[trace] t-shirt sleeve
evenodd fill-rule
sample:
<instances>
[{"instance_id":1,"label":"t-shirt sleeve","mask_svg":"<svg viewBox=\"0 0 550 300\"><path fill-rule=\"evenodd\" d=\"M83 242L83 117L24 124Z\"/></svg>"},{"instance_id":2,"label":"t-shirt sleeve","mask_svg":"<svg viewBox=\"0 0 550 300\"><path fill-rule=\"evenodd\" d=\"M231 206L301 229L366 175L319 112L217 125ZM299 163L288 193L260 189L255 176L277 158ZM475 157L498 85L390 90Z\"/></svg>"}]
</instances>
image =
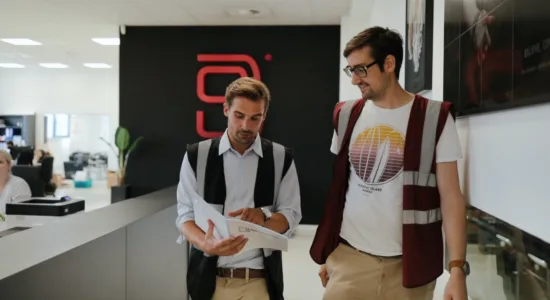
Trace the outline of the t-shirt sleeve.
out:
<instances>
[{"instance_id":1,"label":"t-shirt sleeve","mask_svg":"<svg viewBox=\"0 0 550 300\"><path fill-rule=\"evenodd\" d=\"M337 155L338 151L337 152L338 144L338 139L337 135L336 130L334 130L331 145L330 150L333 154Z\"/></svg>"},{"instance_id":2,"label":"t-shirt sleeve","mask_svg":"<svg viewBox=\"0 0 550 300\"><path fill-rule=\"evenodd\" d=\"M455 121L449 113L446 123L442 132L436 148L436 163L451 162L459 160L462 156L462 151L456 126Z\"/></svg>"}]
</instances>

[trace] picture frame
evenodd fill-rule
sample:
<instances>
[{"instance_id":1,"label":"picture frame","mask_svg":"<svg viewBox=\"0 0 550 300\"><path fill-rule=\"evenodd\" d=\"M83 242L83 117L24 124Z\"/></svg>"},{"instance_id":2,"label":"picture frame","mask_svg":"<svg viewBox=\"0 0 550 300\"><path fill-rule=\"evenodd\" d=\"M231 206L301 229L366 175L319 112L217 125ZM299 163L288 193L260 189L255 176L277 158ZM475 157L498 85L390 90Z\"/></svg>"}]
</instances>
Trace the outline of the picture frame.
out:
<instances>
[{"instance_id":1,"label":"picture frame","mask_svg":"<svg viewBox=\"0 0 550 300\"><path fill-rule=\"evenodd\" d=\"M412 93L421 93L432 89L433 40L433 28L434 6L434 0L406 0L406 33L405 31L404 57L405 89Z\"/></svg>"}]
</instances>

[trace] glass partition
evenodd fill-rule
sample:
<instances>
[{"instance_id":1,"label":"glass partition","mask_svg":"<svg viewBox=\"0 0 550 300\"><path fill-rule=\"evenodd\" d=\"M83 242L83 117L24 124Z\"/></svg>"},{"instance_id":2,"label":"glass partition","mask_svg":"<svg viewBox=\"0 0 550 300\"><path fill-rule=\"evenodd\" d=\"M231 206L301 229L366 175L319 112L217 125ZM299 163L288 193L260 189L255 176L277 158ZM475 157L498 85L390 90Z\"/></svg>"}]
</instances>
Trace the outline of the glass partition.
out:
<instances>
[{"instance_id":1,"label":"glass partition","mask_svg":"<svg viewBox=\"0 0 550 300\"><path fill-rule=\"evenodd\" d=\"M468 236L467 257L471 267L471 274L468 278L468 290L471 300L546 300L550 299L550 275L548 267L550 260L550 244L520 229L474 207L470 207L468 211Z\"/></svg>"}]
</instances>

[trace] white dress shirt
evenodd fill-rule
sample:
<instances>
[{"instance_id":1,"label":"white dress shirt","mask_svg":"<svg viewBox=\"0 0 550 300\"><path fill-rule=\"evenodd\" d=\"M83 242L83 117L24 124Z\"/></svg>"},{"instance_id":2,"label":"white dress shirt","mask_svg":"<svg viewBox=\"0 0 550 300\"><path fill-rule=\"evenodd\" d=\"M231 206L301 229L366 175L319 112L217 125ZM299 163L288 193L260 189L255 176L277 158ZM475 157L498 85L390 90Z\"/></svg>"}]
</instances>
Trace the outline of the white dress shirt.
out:
<instances>
[{"instance_id":1,"label":"white dress shirt","mask_svg":"<svg viewBox=\"0 0 550 300\"><path fill-rule=\"evenodd\" d=\"M226 217L230 212L245 208L254 208L254 191L259 157L263 157L261 142L259 135L251 146L247 149L243 155L233 149L227 135L227 130L221 138L219 146L219 155L223 155L225 181L226 187L226 198L224 208L224 213ZM300 192L297 174L294 162L293 162L281 182L278 195L271 212L283 214L289 223L289 229L285 234L292 233L301 220ZM179 230L185 222L194 220L194 213L191 199L198 196L195 173L189 163L187 153L186 153L183 160L177 192L177 204L178 216L175 222ZM218 267L227 268L240 268L263 269L263 254L261 249L246 251L235 257L218 257Z\"/></svg>"}]
</instances>

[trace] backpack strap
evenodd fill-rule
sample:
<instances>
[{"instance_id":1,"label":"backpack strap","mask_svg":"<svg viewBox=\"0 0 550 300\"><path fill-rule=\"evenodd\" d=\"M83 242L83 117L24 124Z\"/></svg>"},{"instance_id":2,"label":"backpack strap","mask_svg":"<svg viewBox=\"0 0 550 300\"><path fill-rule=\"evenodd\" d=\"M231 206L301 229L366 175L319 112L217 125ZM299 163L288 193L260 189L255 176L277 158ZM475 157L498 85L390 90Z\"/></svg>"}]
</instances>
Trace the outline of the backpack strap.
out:
<instances>
[{"instance_id":1,"label":"backpack strap","mask_svg":"<svg viewBox=\"0 0 550 300\"><path fill-rule=\"evenodd\" d=\"M339 153L343 142L352 111L353 108L361 99L354 100L344 101L337 103L335 108L333 116L333 125L336 131L338 140L337 149L337 153Z\"/></svg>"}]
</instances>

